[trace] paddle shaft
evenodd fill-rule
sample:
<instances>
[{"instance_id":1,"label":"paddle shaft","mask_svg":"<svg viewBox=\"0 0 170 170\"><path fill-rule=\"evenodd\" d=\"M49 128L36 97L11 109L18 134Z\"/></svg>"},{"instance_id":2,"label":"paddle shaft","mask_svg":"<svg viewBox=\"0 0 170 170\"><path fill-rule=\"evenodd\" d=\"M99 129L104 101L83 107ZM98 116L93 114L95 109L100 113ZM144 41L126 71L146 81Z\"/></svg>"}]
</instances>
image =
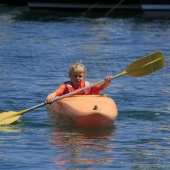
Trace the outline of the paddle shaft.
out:
<instances>
[{"instance_id":1,"label":"paddle shaft","mask_svg":"<svg viewBox=\"0 0 170 170\"><path fill-rule=\"evenodd\" d=\"M101 84L105 83L105 80L101 81L100 81L91 85L85 87L74 91L63 95L55 98L54 97L53 102L59 100L70 96L78 93L79 92L80 92L93 87L99 84ZM42 103L37 105L29 108L24 111L27 112L43 106L49 104L45 102ZM119 74L118 75L112 76L112 80L123 75Z\"/></svg>"}]
</instances>

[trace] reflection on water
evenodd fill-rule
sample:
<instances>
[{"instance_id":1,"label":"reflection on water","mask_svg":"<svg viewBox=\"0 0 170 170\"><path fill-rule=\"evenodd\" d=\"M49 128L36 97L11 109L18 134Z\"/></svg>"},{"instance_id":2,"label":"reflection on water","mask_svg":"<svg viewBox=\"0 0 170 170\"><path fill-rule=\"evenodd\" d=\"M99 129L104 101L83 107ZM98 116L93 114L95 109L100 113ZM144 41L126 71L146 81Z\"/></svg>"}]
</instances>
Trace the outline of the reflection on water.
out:
<instances>
[{"instance_id":1,"label":"reflection on water","mask_svg":"<svg viewBox=\"0 0 170 170\"><path fill-rule=\"evenodd\" d=\"M22 132L22 128L21 124L14 124L16 125L12 124L14 125L8 125L0 126L0 132L4 132L7 133L5 132L14 133Z\"/></svg>"},{"instance_id":2,"label":"reflection on water","mask_svg":"<svg viewBox=\"0 0 170 170\"><path fill-rule=\"evenodd\" d=\"M115 147L113 142L111 143L107 141L111 140L114 141L114 136L116 132L116 131L115 127L104 129L92 129L70 128L56 127L52 129L53 135L51 138L52 143L57 147L58 153L54 159L56 163L58 166L67 164L82 165L92 165L95 163L99 162L101 163L108 162L112 161L112 158L108 157L109 151L110 153L110 148L114 148ZM71 157L72 159L69 158Z\"/></svg>"}]
</instances>

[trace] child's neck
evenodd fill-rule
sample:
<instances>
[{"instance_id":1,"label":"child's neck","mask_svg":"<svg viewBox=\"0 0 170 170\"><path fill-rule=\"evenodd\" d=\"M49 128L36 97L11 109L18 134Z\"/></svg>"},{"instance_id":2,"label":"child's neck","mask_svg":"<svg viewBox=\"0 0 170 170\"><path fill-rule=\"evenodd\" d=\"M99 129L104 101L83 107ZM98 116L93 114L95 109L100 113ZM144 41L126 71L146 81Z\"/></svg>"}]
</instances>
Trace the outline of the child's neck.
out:
<instances>
[{"instance_id":1,"label":"child's neck","mask_svg":"<svg viewBox=\"0 0 170 170\"><path fill-rule=\"evenodd\" d=\"M80 88L81 84L82 83L78 84L73 84L71 81L71 83L73 87L73 88L77 89Z\"/></svg>"}]
</instances>

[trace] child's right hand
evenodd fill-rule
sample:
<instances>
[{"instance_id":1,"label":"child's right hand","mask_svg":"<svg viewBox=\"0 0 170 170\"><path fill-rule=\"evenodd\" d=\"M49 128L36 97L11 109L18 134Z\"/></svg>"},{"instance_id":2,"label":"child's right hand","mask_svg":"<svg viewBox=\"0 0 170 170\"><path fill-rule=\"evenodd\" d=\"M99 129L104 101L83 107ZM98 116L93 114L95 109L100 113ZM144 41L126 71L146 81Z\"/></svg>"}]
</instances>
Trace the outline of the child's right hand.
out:
<instances>
[{"instance_id":1,"label":"child's right hand","mask_svg":"<svg viewBox=\"0 0 170 170\"><path fill-rule=\"evenodd\" d=\"M54 92L52 93L50 93L47 97L45 101L45 103L51 104L52 103L54 98L56 97L56 93Z\"/></svg>"}]
</instances>

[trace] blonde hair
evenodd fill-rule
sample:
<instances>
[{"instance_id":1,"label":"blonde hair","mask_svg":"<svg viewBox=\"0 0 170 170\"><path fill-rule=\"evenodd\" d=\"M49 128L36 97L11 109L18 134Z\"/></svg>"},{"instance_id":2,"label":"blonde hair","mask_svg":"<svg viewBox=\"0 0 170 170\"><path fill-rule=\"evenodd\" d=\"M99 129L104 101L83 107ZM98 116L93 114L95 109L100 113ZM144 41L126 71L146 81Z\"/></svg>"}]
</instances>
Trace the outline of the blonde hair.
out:
<instances>
[{"instance_id":1,"label":"blonde hair","mask_svg":"<svg viewBox=\"0 0 170 170\"><path fill-rule=\"evenodd\" d=\"M71 65L69 69L69 75L72 73L77 73L81 71L85 72L84 73L85 76L86 74L86 69L84 65L80 63L75 63Z\"/></svg>"}]
</instances>

